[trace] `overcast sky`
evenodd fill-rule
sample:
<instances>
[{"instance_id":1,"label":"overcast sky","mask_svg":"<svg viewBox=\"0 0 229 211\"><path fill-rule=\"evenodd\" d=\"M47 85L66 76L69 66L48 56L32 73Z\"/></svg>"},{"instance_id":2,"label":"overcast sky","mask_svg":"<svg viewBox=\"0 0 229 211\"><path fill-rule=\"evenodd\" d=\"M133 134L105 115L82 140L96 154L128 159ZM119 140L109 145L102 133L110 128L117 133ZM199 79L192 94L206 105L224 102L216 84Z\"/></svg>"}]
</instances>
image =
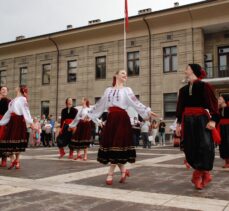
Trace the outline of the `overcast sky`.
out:
<instances>
[{"instance_id":1,"label":"overcast sky","mask_svg":"<svg viewBox=\"0 0 229 211\"><path fill-rule=\"evenodd\" d=\"M71 24L75 27L83 26L87 25L89 20L99 19L103 22L116 19L123 18L124 14L124 0L0 0L0 43L2 43L15 40L15 36L23 35L27 37L31 37L63 30L65 30L67 25ZM128 4L129 16L137 15L139 9L143 9L150 8L154 11L173 7L174 3L178 1L181 5L202 1L203 0L128 0Z\"/></svg>"}]
</instances>

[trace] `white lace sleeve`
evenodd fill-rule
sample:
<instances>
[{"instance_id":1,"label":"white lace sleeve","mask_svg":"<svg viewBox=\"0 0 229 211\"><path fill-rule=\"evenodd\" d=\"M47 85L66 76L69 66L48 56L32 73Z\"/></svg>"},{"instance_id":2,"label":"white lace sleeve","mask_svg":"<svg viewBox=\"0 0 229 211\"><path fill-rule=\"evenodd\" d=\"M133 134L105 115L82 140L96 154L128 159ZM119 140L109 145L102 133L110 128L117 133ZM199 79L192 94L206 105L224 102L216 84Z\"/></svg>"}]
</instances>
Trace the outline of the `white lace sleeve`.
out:
<instances>
[{"instance_id":1,"label":"white lace sleeve","mask_svg":"<svg viewBox=\"0 0 229 211\"><path fill-rule=\"evenodd\" d=\"M111 88L107 88L104 93L100 100L96 103L94 107L88 112L88 116L91 120L97 124L100 123L99 119L98 119L106 109L107 107L108 93L110 89Z\"/></svg>"},{"instance_id":2,"label":"white lace sleeve","mask_svg":"<svg viewBox=\"0 0 229 211\"><path fill-rule=\"evenodd\" d=\"M21 97L21 101L20 99L22 113L27 124L32 124L33 122L33 120L31 116L27 100L25 100L27 99L23 97L22 99Z\"/></svg>"},{"instance_id":3,"label":"white lace sleeve","mask_svg":"<svg viewBox=\"0 0 229 211\"><path fill-rule=\"evenodd\" d=\"M0 121L0 126L5 125L9 122L10 118L11 115L9 110L7 110L7 111L4 115Z\"/></svg>"},{"instance_id":4,"label":"white lace sleeve","mask_svg":"<svg viewBox=\"0 0 229 211\"><path fill-rule=\"evenodd\" d=\"M151 110L151 108L147 107L140 102L136 97L133 92L131 88L127 87L126 86L126 90L128 106L130 106L134 108L140 116L144 119L149 118L149 113Z\"/></svg>"}]
</instances>

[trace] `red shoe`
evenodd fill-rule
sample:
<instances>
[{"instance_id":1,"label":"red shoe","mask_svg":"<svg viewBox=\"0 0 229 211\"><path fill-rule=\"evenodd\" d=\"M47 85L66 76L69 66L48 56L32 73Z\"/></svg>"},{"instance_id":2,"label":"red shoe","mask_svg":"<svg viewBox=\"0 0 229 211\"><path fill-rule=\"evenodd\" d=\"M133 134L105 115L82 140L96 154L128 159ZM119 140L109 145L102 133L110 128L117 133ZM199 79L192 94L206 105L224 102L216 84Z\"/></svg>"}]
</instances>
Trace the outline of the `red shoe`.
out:
<instances>
[{"instance_id":1,"label":"red shoe","mask_svg":"<svg viewBox=\"0 0 229 211\"><path fill-rule=\"evenodd\" d=\"M68 159L73 159L73 155L74 151L72 150L70 150L69 154Z\"/></svg>"},{"instance_id":2,"label":"red shoe","mask_svg":"<svg viewBox=\"0 0 229 211\"><path fill-rule=\"evenodd\" d=\"M192 180L192 182L195 186L195 188L199 190L203 189L202 178L203 172L199 171L200 170L196 170L193 172L193 176L191 182Z\"/></svg>"},{"instance_id":3,"label":"red shoe","mask_svg":"<svg viewBox=\"0 0 229 211\"><path fill-rule=\"evenodd\" d=\"M8 168L9 170L13 168L16 164L16 160L14 160L14 162L13 160Z\"/></svg>"},{"instance_id":4,"label":"red shoe","mask_svg":"<svg viewBox=\"0 0 229 211\"><path fill-rule=\"evenodd\" d=\"M75 160L82 159L82 156L80 155L76 155L78 156L73 159Z\"/></svg>"},{"instance_id":5,"label":"red shoe","mask_svg":"<svg viewBox=\"0 0 229 211\"><path fill-rule=\"evenodd\" d=\"M126 168L126 171L122 172L122 174L121 178L119 182L122 183L124 183L127 177L130 177L130 173ZM123 174L124 174L124 175L123 176Z\"/></svg>"},{"instance_id":6,"label":"red shoe","mask_svg":"<svg viewBox=\"0 0 229 211\"><path fill-rule=\"evenodd\" d=\"M59 152L60 156L59 157L60 159L64 157L65 153L64 148L59 148Z\"/></svg>"},{"instance_id":7,"label":"red shoe","mask_svg":"<svg viewBox=\"0 0 229 211\"><path fill-rule=\"evenodd\" d=\"M225 165L221 167L223 168L229 168L229 164L224 164Z\"/></svg>"},{"instance_id":8,"label":"red shoe","mask_svg":"<svg viewBox=\"0 0 229 211\"><path fill-rule=\"evenodd\" d=\"M212 181L212 177L210 173L208 172L210 171L204 171L202 177L202 185L203 187L208 186L206 185Z\"/></svg>"},{"instance_id":9,"label":"red shoe","mask_svg":"<svg viewBox=\"0 0 229 211\"><path fill-rule=\"evenodd\" d=\"M7 165L7 159L6 158L2 158L1 167L6 167Z\"/></svg>"},{"instance_id":10,"label":"red shoe","mask_svg":"<svg viewBox=\"0 0 229 211\"><path fill-rule=\"evenodd\" d=\"M111 176L111 179L106 179L106 184L108 185L112 185L113 183L113 174L108 174L107 177Z\"/></svg>"},{"instance_id":11,"label":"red shoe","mask_svg":"<svg viewBox=\"0 0 229 211\"><path fill-rule=\"evenodd\" d=\"M223 167L221 168L229 168L229 159L225 159L225 163Z\"/></svg>"},{"instance_id":12,"label":"red shoe","mask_svg":"<svg viewBox=\"0 0 229 211\"><path fill-rule=\"evenodd\" d=\"M20 161L15 161L15 167L16 169L20 169Z\"/></svg>"}]
</instances>

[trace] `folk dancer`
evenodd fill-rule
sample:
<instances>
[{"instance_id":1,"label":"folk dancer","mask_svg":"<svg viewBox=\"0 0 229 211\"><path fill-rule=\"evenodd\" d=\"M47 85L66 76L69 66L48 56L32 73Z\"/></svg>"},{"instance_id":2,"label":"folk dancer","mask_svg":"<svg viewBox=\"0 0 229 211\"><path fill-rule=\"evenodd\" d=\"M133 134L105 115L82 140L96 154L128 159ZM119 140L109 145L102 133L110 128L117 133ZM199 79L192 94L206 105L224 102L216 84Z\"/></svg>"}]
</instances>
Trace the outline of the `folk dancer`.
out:
<instances>
[{"instance_id":1,"label":"folk dancer","mask_svg":"<svg viewBox=\"0 0 229 211\"><path fill-rule=\"evenodd\" d=\"M207 83L200 80L207 75L200 65L196 64L189 64L185 71L185 75L190 82L179 90L179 96L177 104L177 121L176 134L180 137L182 129L182 143L184 150L185 156L188 163L194 170L192 178L192 181L197 189L201 189L207 185L213 179L209 171L212 171L215 154L215 146L213 141L212 132L215 128L218 117L217 99L214 94L212 87Z\"/></svg>"}]
</instances>

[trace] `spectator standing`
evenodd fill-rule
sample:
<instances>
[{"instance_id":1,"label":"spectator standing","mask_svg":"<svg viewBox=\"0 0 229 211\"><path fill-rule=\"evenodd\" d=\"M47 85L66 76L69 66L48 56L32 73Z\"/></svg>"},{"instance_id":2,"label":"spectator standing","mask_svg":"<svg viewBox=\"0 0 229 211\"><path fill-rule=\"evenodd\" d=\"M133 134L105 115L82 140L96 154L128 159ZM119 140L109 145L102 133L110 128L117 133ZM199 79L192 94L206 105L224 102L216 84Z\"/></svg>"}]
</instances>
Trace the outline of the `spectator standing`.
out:
<instances>
[{"instance_id":1,"label":"spectator standing","mask_svg":"<svg viewBox=\"0 0 229 211\"><path fill-rule=\"evenodd\" d=\"M40 141L41 127L39 121L35 116L33 119L34 124L34 128L32 129L31 136L32 143L30 144L33 146L38 146L40 145Z\"/></svg>"},{"instance_id":2,"label":"spectator standing","mask_svg":"<svg viewBox=\"0 0 229 211\"><path fill-rule=\"evenodd\" d=\"M159 130L159 136L160 144L164 146L165 146L165 131L166 125L164 121L162 120L164 119L160 119Z\"/></svg>"},{"instance_id":3,"label":"spectator standing","mask_svg":"<svg viewBox=\"0 0 229 211\"><path fill-rule=\"evenodd\" d=\"M53 119L53 115L50 114L49 116L49 120L52 127L51 130L51 138L52 146L55 146L54 142L55 144L55 120Z\"/></svg>"},{"instance_id":4,"label":"spectator standing","mask_svg":"<svg viewBox=\"0 0 229 211\"><path fill-rule=\"evenodd\" d=\"M40 123L41 127L41 139L42 145L46 147L45 140L45 126L47 119L46 121L46 117L44 113L41 117Z\"/></svg>"},{"instance_id":5,"label":"spectator standing","mask_svg":"<svg viewBox=\"0 0 229 211\"><path fill-rule=\"evenodd\" d=\"M155 140L158 133L158 124L156 120L153 120L151 126L152 141L152 145L156 145L156 140Z\"/></svg>"},{"instance_id":6,"label":"spectator standing","mask_svg":"<svg viewBox=\"0 0 229 211\"><path fill-rule=\"evenodd\" d=\"M50 122L50 120L49 120L47 121L46 122L46 123L44 127L45 129L45 133L44 138L45 146L51 147L50 142L51 144L52 136L52 126Z\"/></svg>"},{"instance_id":7,"label":"spectator standing","mask_svg":"<svg viewBox=\"0 0 229 211\"><path fill-rule=\"evenodd\" d=\"M137 117L134 117L133 120L132 124L133 138L133 143L135 147L139 146L140 133L141 129L140 126L140 122Z\"/></svg>"},{"instance_id":8,"label":"spectator standing","mask_svg":"<svg viewBox=\"0 0 229 211\"><path fill-rule=\"evenodd\" d=\"M143 148L147 148L145 147L151 148L151 145L149 141L149 135L150 125L151 125L149 121L147 120L143 120L142 124L141 125L141 135L143 142Z\"/></svg>"}]
</instances>

